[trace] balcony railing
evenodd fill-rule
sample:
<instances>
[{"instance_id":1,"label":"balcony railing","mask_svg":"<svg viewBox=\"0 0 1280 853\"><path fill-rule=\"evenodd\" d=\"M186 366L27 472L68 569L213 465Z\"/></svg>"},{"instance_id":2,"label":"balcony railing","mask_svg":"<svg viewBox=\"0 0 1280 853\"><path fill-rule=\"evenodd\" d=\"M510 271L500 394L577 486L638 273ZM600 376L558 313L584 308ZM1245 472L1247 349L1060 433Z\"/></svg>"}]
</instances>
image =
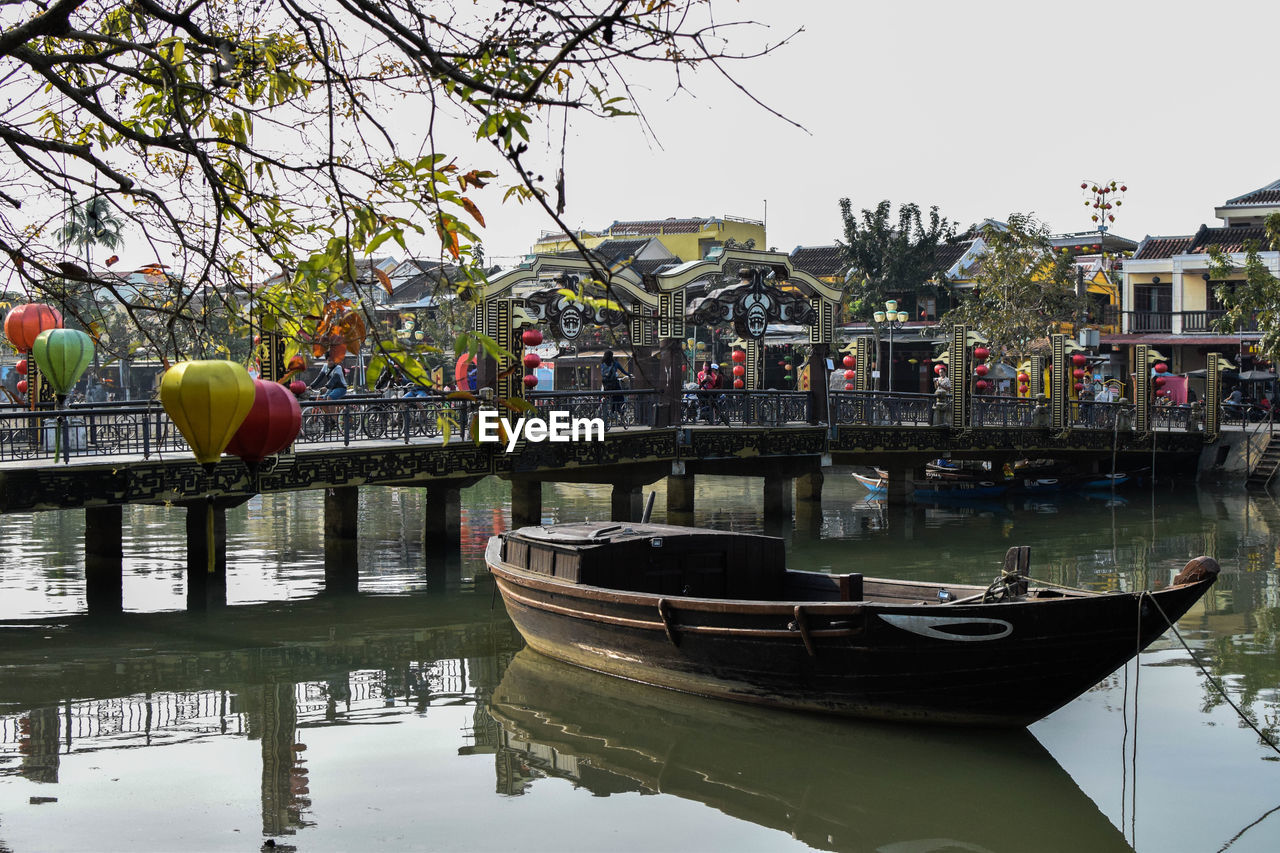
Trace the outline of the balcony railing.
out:
<instances>
[{"instance_id":1,"label":"balcony railing","mask_svg":"<svg viewBox=\"0 0 1280 853\"><path fill-rule=\"evenodd\" d=\"M1227 313L1223 310L1169 311L1135 311L1125 312L1129 319L1129 331L1134 333L1141 332L1153 332L1172 333L1174 329L1174 318L1180 318L1181 322L1180 329L1182 334L1221 334L1228 335L1243 331L1258 331L1256 317L1252 317L1232 331L1221 332L1216 323Z\"/></svg>"}]
</instances>

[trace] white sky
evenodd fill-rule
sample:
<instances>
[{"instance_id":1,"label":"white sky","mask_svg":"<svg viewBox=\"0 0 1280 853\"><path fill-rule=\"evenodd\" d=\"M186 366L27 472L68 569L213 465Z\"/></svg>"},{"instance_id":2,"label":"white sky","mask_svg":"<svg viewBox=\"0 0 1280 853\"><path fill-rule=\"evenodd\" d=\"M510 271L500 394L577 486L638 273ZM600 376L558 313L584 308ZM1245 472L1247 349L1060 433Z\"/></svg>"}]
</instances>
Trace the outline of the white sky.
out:
<instances>
[{"instance_id":1,"label":"white sky","mask_svg":"<svg viewBox=\"0 0 1280 853\"><path fill-rule=\"evenodd\" d=\"M1003 218L1012 211L1033 212L1058 232L1093 229L1079 183L1119 179L1129 188L1112 230L1122 236L1191 233L1203 222L1214 226L1213 206L1280 178L1280 162L1274 157L1280 113L1274 106L1276 70L1274 50L1280 4L1257 2L1172 2L1048 3L981 0L966 3L797 0L720 1L719 18L755 19L776 39L797 26L805 30L774 55L737 66L738 78L759 98L808 128L803 132L771 116L707 73L692 81L694 91L668 99L669 87L650 90L644 108L658 139L648 138L635 121L590 122L569 136L567 222L576 227L601 228L618 219L732 215L763 219L767 200L768 243L780 250L830 243L842 234L837 199L849 196L856 211L885 199L936 206L962 226L986 217ZM548 223L532 211L498 207L487 202L486 248L490 258L523 254Z\"/></svg>"}]
</instances>

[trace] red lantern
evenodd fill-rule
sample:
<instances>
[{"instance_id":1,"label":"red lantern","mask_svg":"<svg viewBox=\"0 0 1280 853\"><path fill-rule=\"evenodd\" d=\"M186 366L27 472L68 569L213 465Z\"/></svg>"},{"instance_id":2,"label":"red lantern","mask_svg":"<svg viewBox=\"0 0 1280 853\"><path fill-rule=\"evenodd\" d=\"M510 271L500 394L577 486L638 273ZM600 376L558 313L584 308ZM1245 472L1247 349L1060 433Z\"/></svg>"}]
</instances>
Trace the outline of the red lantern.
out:
<instances>
[{"instance_id":1,"label":"red lantern","mask_svg":"<svg viewBox=\"0 0 1280 853\"><path fill-rule=\"evenodd\" d=\"M731 359L736 363L744 363L746 360L746 355L745 351L736 348L731 354Z\"/></svg>"},{"instance_id":2,"label":"red lantern","mask_svg":"<svg viewBox=\"0 0 1280 853\"><path fill-rule=\"evenodd\" d=\"M732 368L732 372L735 377L740 377L745 376L745 366L741 364L735 364Z\"/></svg>"},{"instance_id":3,"label":"red lantern","mask_svg":"<svg viewBox=\"0 0 1280 853\"><path fill-rule=\"evenodd\" d=\"M975 388L978 392L982 392L987 390L989 384L986 380L980 379L975 384Z\"/></svg>"},{"instance_id":4,"label":"red lantern","mask_svg":"<svg viewBox=\"0 0 1280 853\"><path fill-rule=\"evenodd\" d=\"M1073 378L1077 380L1083 379L1085 375L1085 371L1081 368L1077 368L1072 371Z\"/></svg>"},{"instance_id":5,"label":"red lantern","mask_svg":"<svg viewBox=\"0 0 1280 853\"><path fill-rule=\"evenodd\" d=\"M974 358L979 362L985 362L991 353L987 347L979 346L974 349L973 354Z\"/></svg>"},{"instance_id":6,"label":"red lantern","mask_svg":"<svg viewBox=\"0 0 1280 853\"><path fill-rule=\"evenodd\" d=\"M1154 378L1153 383L1157 388L1163 387L1166 383L1167 379L1163 376L1159 375Z\"/></svg>"},{"instance_id":7,"label":"red lantern","mask_svg":"<svg viewBox=\"0 0 1280 853\"><path fill-rule=\"evenodd\" d=\"M934 370L935 374L940 376L945 373L946 367L943 363L939 363L934 365Z\"/></svg>"},{"instance_id":8,"label":"red lantern","mask_svg":"<svg viewBox=\"0 0 1280 853\"><path fill-rule=\"evenodd\" d=\"M283 386L277 383L256 379L254 383L254 401L249 413L227 445L226 452L240 457L252 471L266 457L284 450L295 440L301 427L301 410L296 396Z\"/></svg>"},{"instance_id":9,"label":"red lantern","mask_svg":"<svg viewBox=\"0 0 1280 853\"><path fill-rule=\"evenodd\" d=\"M778 360L776 364L780 367L784 366L786 364L785 360Z\"/></svg>"},{"instance_id":10,"label":"red lantern","mask_svg":"<svg viewBox=\"0 0 1280 853\"><path fill-rule=\"evenodd\" d=\"M26 379L22 379L17 381L16 385L16 389L18 393L25 394L28 388L28 383Z\"/></svg>"},{"instance_id":11,"label":"red lantern","mask_svg":"<svg viewBox=\"0 0 1280 853\"><path fill-rule=\"evenodd\" d=\"M848 370L848 369L844 371L844 377L847 381L855 379L857 373L853 370Z\"/></svg>"},{"instance_id":12,"label":"red lantern","mask_svg":"<svg viewBox=\"0 0 1280 853\"><path fill-rule=\"evenodd\" d=\"M28 373L28 363L26 359L22 359L15 364L15 369L18 374L24 376Z\"/></svg>"},{"instance_id":13,"label":"red lantern","mask_svg":"<svg viewBox=\"0 0 1280 853\"><path fill-rule=\"evenodd\" d=\"M744 380L740 379L735 379L733 383L733 389L742 389L746 386Z\"/></svg>"},{"instance_id":14,"label":"red lantern","mask_svg":"<svg viewBox=\"0 0 1280 853\"><path fill-rule=\"evenodd\" d=\"M1083 367L1087 362L1087 357L1083 354L1077 353L1072 355L1071 359L1073 364L1077 367Z\"/></svg>"},{"instance_id":15,"label":"red lantern","mask_svg":"<svg viewBox=\"0 0 1280 853\"><path fill-rule=\"evenodd\" d=\"M306 390L307 386L305 382L301 380L294 380L289 383L288 388L294 395L301 396Z\"/></svg>"},{"instance_id":16,"label":"red lantern","mask_svg":"<svg viewBox=\"0 0 1280 853\"><path fill-rule=\"evenodd\" d=\"M527 389L532 389L538 385L538 378L533 375L525 375L523 378L523 383Z\"/></svg>"},{"instance_id":17,"label":"red lantern","mask_svg":"<svg viewBox=\"0 0 1280 853\"><path fill-rule=\"evenodd\" d=\"M974 369L974 374L980 377L984 377L988 374L989 370L988 365L979 363Z\"/></svg>"},{"instance_id":18,"label":"red lantern","mask_svg":"<svg viewBox=\"0 0 1280 853\"><path fill-rule=\"evenodd\" d=\"M1087 189L1088 187L1087 181L1086 183L1081 183L1081 189Z\"/></svg>"},{"instance_id":19,"label":"red lantern","mask_svg":"<svg viewBox=\"0 0 1280 853\"><path fill-rule=\"evenodd\" d=\"M1029 382L1029 375L1024 372L1020 372L1016 375L1019 382L1024 384Z\"/></svg>"},{"instance_id":20,"label":"red lantern","mask_svg":"<svg viewBox=\"0 0 1280 853\"><path fill-rule=\"evenodd\" d=\"M262 341L261 335L255 335L253 338L253 344L255 347L260 345Z\"/></svg>"},{"instance_id":21,"label":"red lantern","mask_svg":"<svg viewBox=\"0 0 1280 853\"><path fill-rule=\"evenodd\" d=\"M855 386L851 383L846 383L844 386L844 390L849 391L853 391Z\"/></svg>"},{"instance_id":22,"label":"red lantern","mask_svg":"<svg viewBox=\"0 0 1280 853\"><path fill-rule=\"evenodd\" d=\"M62 328L63 323L61 314L55 309L43 304L33 303L15 307L7 315L4 322L4 333L20 354L29 352L36 338L41 332L51 329Z\"/></svg>"},{"instance_id":23,"label":"red lantern","mask_svg":"<svg viewBox=\"0 0 1280 853\"><path fill-rule=\"evenodd\" d=\"M856 365L856 361L853 355L846 355L843 359L843 365L847 368L854 368Z\"/></svg>"},{"instance_id":24,"label":"red lantern","mask_svg":"<svg viewBox=\"0 0 1280 853\"><path fill-rule=\"evenodd\" d=\"M1153 369L1155 373L1159 374L1163 374L1167 372L1168 368L1166 364L1161 362L1154 365Z\"/></svg>"},{"instance_id":25,"label":"red lantern","mask_svg":"<svg viewBox=\"0 0 1280 853\"><path fill-rule=\"evenodd\" d=\"M523 356L522 360L524 367L527 371L531 371L537 368L541 363L540 357L537 353L529 352Z\"/></svg>"},{"instance_id":26,"label":"red lantern","mask_svg":"<svg viewBox=\"0 0 1280 853\"><path fill-rule=\"evenodd\" d=\"M530 328L523 331L521 339L525 347L532 347L540 345L543 341L543 335L541 331L535 328Z\"/></svg>"}]
</instances>

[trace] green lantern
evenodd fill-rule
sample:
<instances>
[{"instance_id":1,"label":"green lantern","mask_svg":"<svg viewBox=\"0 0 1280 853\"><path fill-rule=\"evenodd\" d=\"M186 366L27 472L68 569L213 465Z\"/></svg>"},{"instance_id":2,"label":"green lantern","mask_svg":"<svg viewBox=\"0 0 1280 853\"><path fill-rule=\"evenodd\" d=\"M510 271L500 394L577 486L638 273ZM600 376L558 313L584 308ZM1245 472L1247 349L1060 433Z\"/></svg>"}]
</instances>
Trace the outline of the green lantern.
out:
<instances>
[{"instance_id":1,"label":"green lantern","mask_svg":"<svg viewBox=\"0 0 1280 853\"><path fill-rule=\"evenodd\" d=\"M37 336L32 346L32 353L44 379L50 383L59 399L65 397L79 380L93 358L94 348L92 340L84 331L61 328L45 330Z\"/></svg>"}]
</instances>

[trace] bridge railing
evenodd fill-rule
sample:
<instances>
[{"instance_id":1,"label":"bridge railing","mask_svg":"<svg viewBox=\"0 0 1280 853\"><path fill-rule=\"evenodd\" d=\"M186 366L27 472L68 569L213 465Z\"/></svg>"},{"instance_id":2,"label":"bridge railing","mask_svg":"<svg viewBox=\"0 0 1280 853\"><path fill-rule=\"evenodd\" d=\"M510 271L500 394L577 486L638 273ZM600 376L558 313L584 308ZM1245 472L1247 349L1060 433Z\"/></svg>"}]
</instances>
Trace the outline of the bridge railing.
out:
<instances>
[{"instance_id":1,"label":"bridge railing","mask_svg":"<svg viewBox=\"0 0 1280 853\"><path fill-rule=\"evenodd\" d=\"M1036 404L1034 399L988 395L975 395L972 404L972 425L976 427L1026 427L1031 425Z\"/></svg>"},{"instance_id":2,"label":"bridge railing","mask_svg":"<svg viewBox=\"0 0 1280 853\"><path fill-rule=\"evenodd\" d=\"M680 410L680 424L695 425L701 423L716 425L778 426L808 423L810 412L810 395L806 392L771 390L754 391L718 390L689 390L684 393Z\"/></svg>"},{"instance_id":3,"label":"bridge railing","mask_svg":"<svg viewBox=\"0 0 1280 853\"><path fill-rule=\"evenodd\" d=\"M836 424L865 425L899 425L928 426L932 424L935 399L933 394L869 391L832 391L829 398L832 421Z\"/></svg>"},{"instance_id":4,"label":"bridge railing","mask_svg":"<svg viewBox=\"0 0 1280 853\"><path fill-rule=\"evenodd\" d=\"M540 417L547 417L554 412L565 412L573 419L603 419L606 429L618 427L652 426L656 420L658 393L651 389L603 391L566 391L530 392L526 398L536 409Z\"/></svg>"},{"instance_id":5,"label":"bridge railing","mask_svg":"<svg viewBox=\"0 0 1280 853\"><path fill-rule=\"evenodd\" d=\"M454 436L463 435L479 403L470 400L450 399L438 396L410 397L371 395L349 395L336 401L312 400L302 401L302 426L295 444L304 446L340 442L345 446L355 443L378 441L399 441L406 444L415 439L431 439L442 435L447 425Z\"/></svg>"},{"instance_id":6,"label":"bridge railing","mask_svg":"<svg viewBox=\"0 0 1280 853\"><path fill-rule=\"evenodd\" d=\"M58 450L65 459L75 456L140 455L148 459L151 455L171 451L187 451L187 445L159 403L151 401L133 401L124 403L76 404L62 410L44 409L35 411L12 409L0 410L0 462L27 459L52 459Z\"/></svg>"}]
</instances>

